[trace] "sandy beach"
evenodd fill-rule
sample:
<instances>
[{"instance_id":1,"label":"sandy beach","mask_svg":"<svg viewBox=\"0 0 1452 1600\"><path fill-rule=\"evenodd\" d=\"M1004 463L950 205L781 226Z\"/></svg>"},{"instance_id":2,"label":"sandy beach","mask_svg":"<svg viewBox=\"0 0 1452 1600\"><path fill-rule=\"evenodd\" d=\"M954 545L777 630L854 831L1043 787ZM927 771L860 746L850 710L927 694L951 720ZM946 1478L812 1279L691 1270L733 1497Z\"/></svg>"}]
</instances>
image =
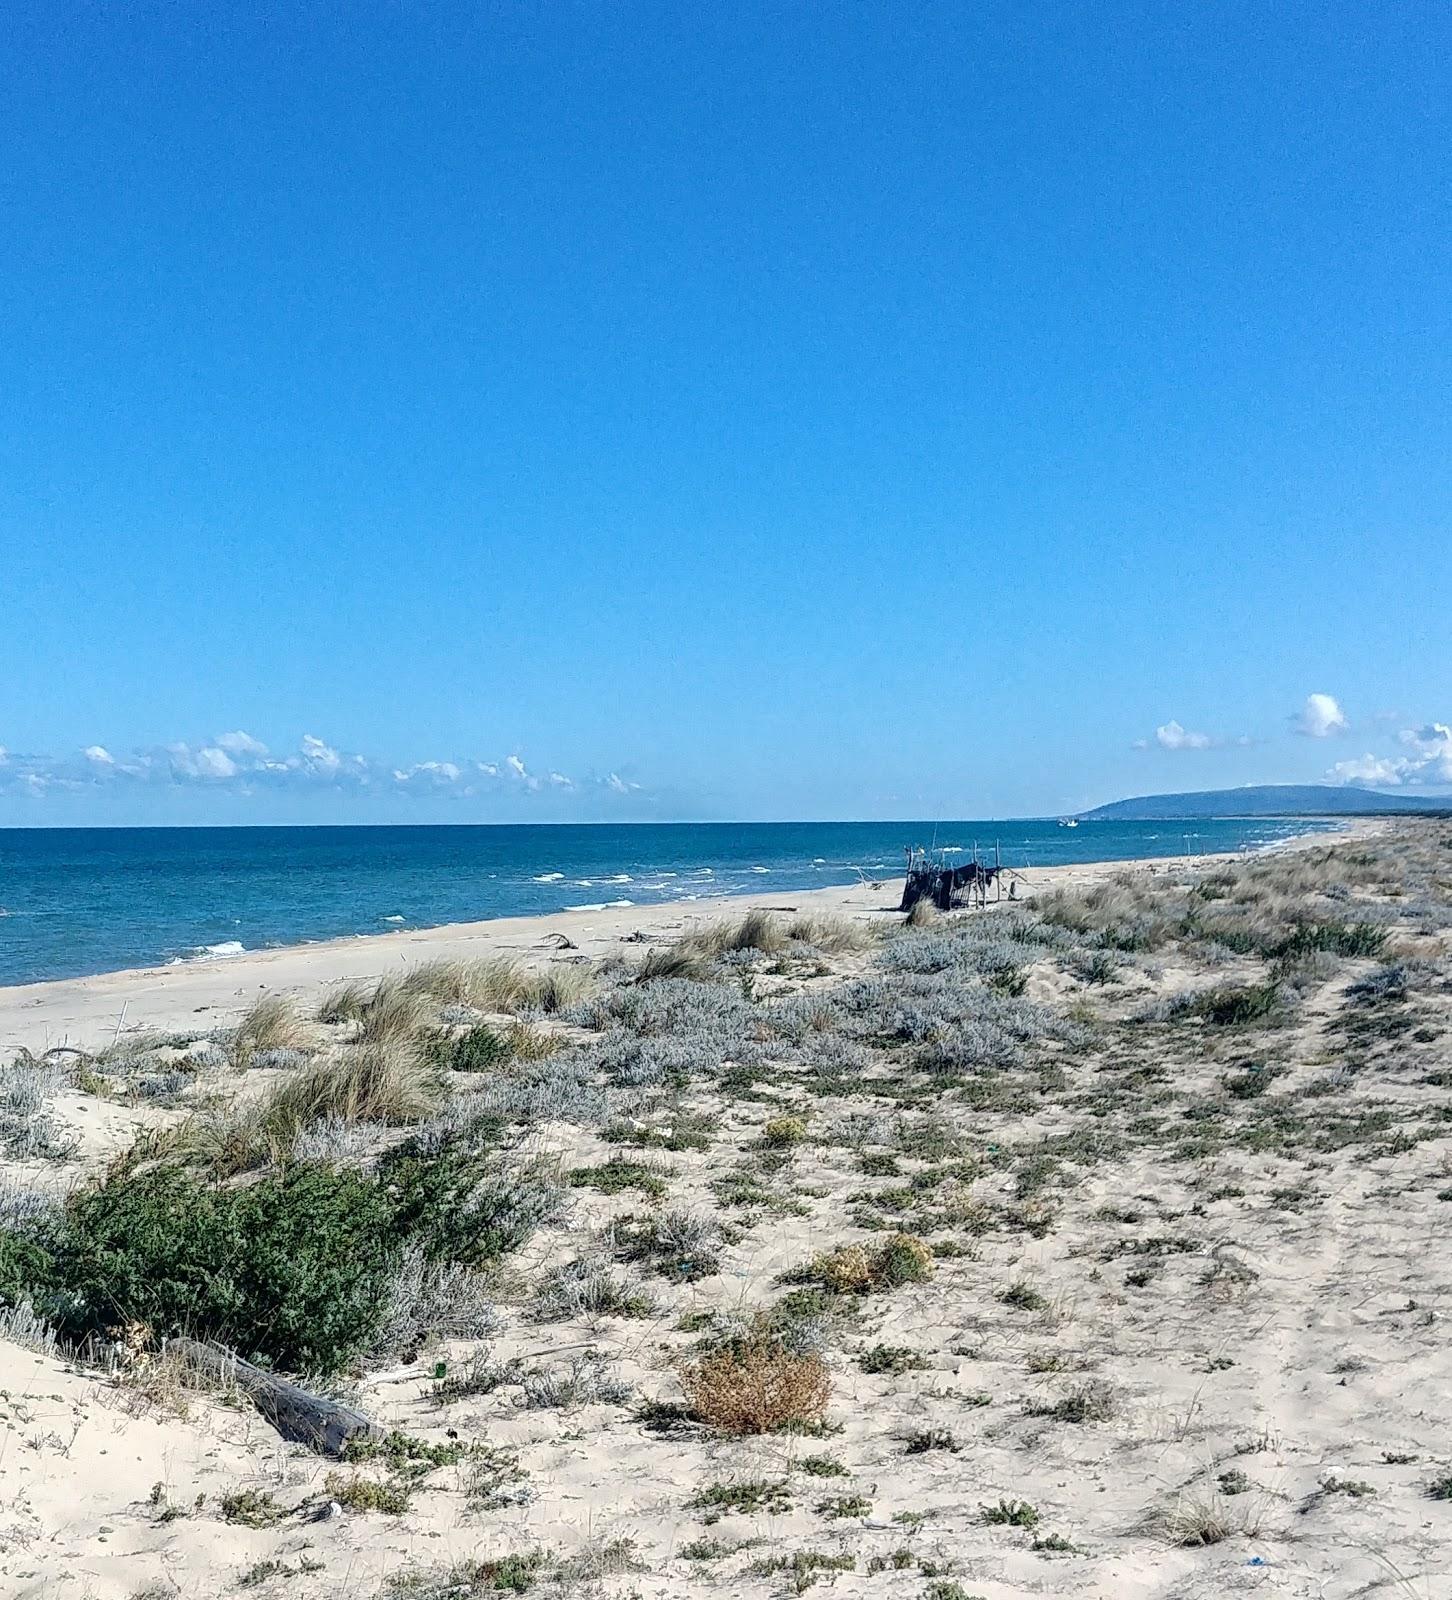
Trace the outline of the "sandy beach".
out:
<instances>
[{"instance_id":1,"label":"sandy beach","mask_svg":"<svg viewBox=\"0 0 1452 1600\"><path fill-rule=\"evenodd\" d=\"M1382 1591L1435 1596L1448 1579L1452 1359L1437 1331L1449 1292L1442 1240L1452 1158L1446 1041L1452 1024L1445 830L1435 824L1379 825L1253 857L1034 873L1019 906L903 927L896 885L764 898L441 928L7 992L6 1041L77 1039L97 1053L62 1072L11 1138L4 1215L24 1240L81 1217L80 1282L98 1229L124 1257L150 1252L127 1292L150 1308L128 1316L103 1297L95 1343L69 1356L27 1312L0 1311L0 1589L23 1600L201 1600L253 1593L372 1600L454 1600L503 1592L645 1600L709 1593L768 1600L817 1588L864 1598L1166 1600L1251 1591L1340 1600ZM337 1355L289 1356L270 1311L238 1341L362 1412L389 1439L340 1462L283 1439L245 1397L191 1375L147 1318L205 1333L230 1315L201 1276L182 1310L166 1312L169 1277L208 1208L285 1195L298 1176L373 1208L410 1162L483 1161L481 1188L460 1193L442 1226L484 1204L514 1232L468 1261L390 1254L362 1334ZM196 1196L178 1235L131 1235L119 1220L162 1180ZM255 1142L305 1079L331 1108ZM556 1000L506 997L500 972L570 980ZM338 1098L328 1089L366 1061L412 1075ZM354 1271L351 1255L311 1258L296 1294L320 1271ZM358 982L350 1007L319 1017L319 995ZM289 1255L320 1248L313 1227L287 1237ZM77 1299L46 1299L40 1306L74 1319ZM260 1014L259 994L300 1003Z\"/></svg>"},{"instance_id":2,"label":"sandy beach","mask_svg":"<svg viewBox=\"0 0 1452 1600\"><path fill-rule=\"evenodd\" d=\"M25 985L0 986L0 1054L22 1046L36 1052L61 1044L93 1049L125 1034L227 1025L263 992L301 995L343 982L371 982L420 962L508 955L535 962L551 959L561 936L572 943L580 957L597 959L617 951L624 941L669 939L751 909L843 915L871 922L889 916L901 901L901 876L869 883L786 894L745 894L686 903L613 908L481 921L250 951L237 955ZM1011 876L1016 893L1026 899L1049 890L1089 885L1121 872L1170 873L1191 865L1200 870L1237 859L1234 855L1207 854L1188 858L1080 863L1066 866L1016 869ZM1365 819L1346 826L1341 838L1370 837L1384 824ZM1278 850L1305 848L1325 838L1309 833L1273 847Z\"/></svg>"}]
</instances>

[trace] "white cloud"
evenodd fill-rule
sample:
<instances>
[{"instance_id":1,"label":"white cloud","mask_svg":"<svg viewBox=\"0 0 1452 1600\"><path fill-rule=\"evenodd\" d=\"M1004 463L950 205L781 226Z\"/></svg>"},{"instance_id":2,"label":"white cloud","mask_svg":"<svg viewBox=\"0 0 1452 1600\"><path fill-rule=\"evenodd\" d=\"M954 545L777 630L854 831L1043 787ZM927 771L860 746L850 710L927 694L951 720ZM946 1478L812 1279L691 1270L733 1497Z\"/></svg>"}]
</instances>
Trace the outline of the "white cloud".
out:
<instances>
[{"instance_id":1,"label":"white cloud","mask_svg":"<svg viewBox=\"0 0 1452 1600\"><path fill-rule=\"evenodd\" d=\"M213 779L229 779L235 776L239 770L236 764L224 750L215 746L204 748L197 753L195 761L197 771L200 776Z\"/></svg>"},{"instance_id":2,"label":"white cloud","mask_svg":"<svg viewBox=\"0 0 1452 1600\"><path fill-rule=\"evenodd\" d=\"M337 772L342 765L342 759L338 751L313 734L305 734L301 742L300 757L302 765L317 772L329 774Z\"/></svg>"},{"instance_id":3,"label":"white cloud","mask_svg":"<svg viewBox=\"0 0 1452 1600\"><path fill-rule=\"evenodd\" d=\"M1348 731L1349 724L1336 698L1328 694L1319 692L1309 694L1297 720L1298 731L1309 737L1323 738Z\"/></svg>"},{"instance_id":4,"label":"white cloud","mask_svg":"<svg viewBox=\"0 0 1452 1600\"><path fill-rule=\"evenodd\" d=\"M511 754L506 760L505 764L509 771L517 777L523 779L527 777L526 767L521 759L515 754Z\"/></svg>"},{"instance_id":5,"label":"white cloud","mask_svg":"<svg viewBox=\"0 0 1452 1600\"><path fill-rule=\"evenodd\" d=\"M83 755L88 762L98 767L110 767L115 765L114 759L106 749L99 745L93 745L85 748Z\"/></svg>"},{"instance_id":6,"label":"white cloud","mask_svg":"<svg viewBox=\"0 0 1452 1600\"><path fill-rule=\"evenodd\" d=\"M395 781L403 785L415 784L437 788L446 788L457 784L463 776L463 770L453 762L432 760L416 764L406 769L394 769L393 774Z\"/></svg>"},{"instance_id":7,"label":"white cloud","mask_svg":"<svg viewBox=\"0 0 1452 1600\"><path fill-rule=\"evenodd\" d=\"M237 730L216 736L214 745L232 757L259 760L268 757L268 747L242 730Z\"/></svg>"},{"instance_id":8,"label":"white cloud","mask_svg":"<svg viewBox=\"0 0 1452 1600\"><path fill-rule=\"evenodd\" d=\"M1155 730L1155 741L1162 748L1169 750L1201 750L1211 748L1215 741L1208 734L1186 730L1176 719L1172 719Z\"/></svg>"},{"instance_id":9,"label":"white cloud","mask_svg":"<svg viewBox=\"0 0 1452 1600\"><path fill-rule=\"evenodd\" d=\"M1131 747L1138 750L1146 750L1156 747L1170 751L1198 751L1231 747L1247 748L1256 742L1250 736L1242 734L1234 736L1193 731L1186 728L1176 719L1172 719L1156 728L1152 738L1142 738L1132 741Z\"/></svg>"},{"instance_id":10,"label":"white cloud","mask_svg":"<svg viewBox=\"0 0 1452 1600\"><path fill-rule=\"evenodd\" d=\"M1334 780L1345 783L1364 783L1384 787L1436 785L1452 785L1452 725L1432 722L1415 729L1404 729L1398 734L1399 744L1411 753L1401 757L1379 757L1369 753L1359 758L1336 763L1327 774Z\"/></svg>"},{"instance_id":11,"label":"white cloud","mask_svg":"<svg viewBox=\"0 0 1452 1600\"><path fill-rule=\"evenodd\" d=\"M1368 784L1376 786L1396 786L1402 782L1399 769L1399 763L1367 753L1362 757L1339 762L1329 769L1328 776L1335 781L1348 784Z\"/></svg>"}]
</instances>

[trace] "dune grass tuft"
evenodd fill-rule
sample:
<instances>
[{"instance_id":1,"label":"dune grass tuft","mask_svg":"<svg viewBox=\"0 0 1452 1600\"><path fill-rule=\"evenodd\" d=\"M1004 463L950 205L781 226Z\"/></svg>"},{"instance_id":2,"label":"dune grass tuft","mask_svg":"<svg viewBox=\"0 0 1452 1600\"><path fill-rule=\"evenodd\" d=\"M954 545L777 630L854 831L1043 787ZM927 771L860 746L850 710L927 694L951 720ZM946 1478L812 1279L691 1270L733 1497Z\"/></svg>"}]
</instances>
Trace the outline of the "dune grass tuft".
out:
<instances>
[{"instance_id":1,"label":"dune grass tuft","mask_svg":"<svg viewBox=\"0 0 1452 1600\"><path fill-rule=\"evenodd\" d=\"M290 1160L303 1133L325 1125L337 1132L360 1125L408 1126L436 1112L444 1097L442 1079L409 1043L361 1044L337 1056L318 1060L276 1083L265 1097L227 1112L195 1116L172 1128L150 1130L133 1145L130 1161L169 1159L226 1176Z\"/></svg>"},{"instance_id":2,"label":"dune grass tuft","mask_svg":"<svg viewBox=\"0 0 1452 1600\"><path fill-rule=\"evenodd\" d=\"M401 1044L416 1039L429 1020L429 1008L426 997L409 988L406 980L395 975L382 978L363 1008L359 1020L358 1042L379 1046Z\"/></svg>"},{"instance_id":3,"label":"dune grass tuft","mask_svg":"<svg viewBox=\"0 0 1452 1600\"><path fill-rule=\"evenodd\" d=\"M699 981L709 978L711 974L711 958L709 953L689 940L682 940L667 946L655 948L648 951L636 974L636 981L642 984L664 979Z\"/></svg>"},{"instance_id":4,"label":"dune grass tuft","mask_svg":"<svg viewBox=\"0 0 1452 1600\"><path fill-rule=\"evenodd\" d=\"M298 1050L309 1044L308 1028L294 1001L289 997L281 995L263 995L251 1005L233 1032L230 1043L233 1063L240 1069L245 1069L257 1054L274 1050Z\"/></svg>"},{"instance_id":5,"label":"dune grass tuft","mask_svg":"<svg viewBox=\"0 0 1452 1600\"><path fill-rule=\"evenodd\" d=\"M723 952L752 950L767 954L778 954L786 947L788 934L777 917L762 909L753 909L745 914L738 924L722 926L719 932L720 948Z\"/></svg>"},{"instance_id":6,"label":"dune grass tuft","mask_svg":"<svg viewBox=\"0 0 1452 1600\"><path fill-rule=\"evenodd\" d=\"M317 1019L321 1024L330 1025L361 1021L369 999L368 991L361 984L349 982L330 990L323 998L318 1007Z\"/></svg>"},{"instance_id":7,"label":"dune grass tuft","mask_svg":"<svg viewBox=\"0 0 1452 1600\"><path fill-rule=\"evenodd\" d=\"M397 1044L369 1043L351 1049L337 1058L319 1061L282 1083L262 1106L262 1124L280 1136L320 1121L333 1120L346 1124L370 1121L394 1126L414 1123L437 1109L444 1095L437 1074L411 1047Z\"/></svg>"},{"instance_id":8,"label":"dune grass tuft","mask_svg":"<svg viewBox=\"0 0 1452 1600\"><path fill-rule=\"evenodd\" d=\"M508 957L494 957L475 961L434 961L413 968L402 981L408 992L447 1004L467 1006L479 1011L502 1014L533 1010L554 1014L584 1001L599 985L594 969L583 963L553 962L538 971Z\"/></svg>"},{"instance_id":9,"label":"dune grass tuft","mask_svg":"<svg viewBox=\"0 0 1452 1600\"><path fill-rule=\"evenodd\" d=\"M873 931L863 923L844 916L818 913L806 913L795 916L787 925L786 934L789 939L828 953L848 953L866 949L875 942Z\"/></svg>"}]
</instances>

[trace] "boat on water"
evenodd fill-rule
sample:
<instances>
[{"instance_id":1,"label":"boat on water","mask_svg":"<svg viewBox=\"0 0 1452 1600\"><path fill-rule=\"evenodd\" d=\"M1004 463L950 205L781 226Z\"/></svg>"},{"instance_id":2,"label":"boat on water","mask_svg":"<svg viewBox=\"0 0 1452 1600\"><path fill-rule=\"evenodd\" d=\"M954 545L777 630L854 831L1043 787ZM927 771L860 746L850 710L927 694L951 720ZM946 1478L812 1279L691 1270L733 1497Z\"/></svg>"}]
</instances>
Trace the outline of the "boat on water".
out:
<instances>
[{"instance_id":1,"label":"boat on water","mask_svg":"<svg viewBox=\"0 0 1452 1600\"><path fill-rule=\"evenodd\" d=\"M1062 817L1057 820L1060 827L1077 828L1079 825L1079 819L1072 817Z\"/></svg>"}]
</instances>

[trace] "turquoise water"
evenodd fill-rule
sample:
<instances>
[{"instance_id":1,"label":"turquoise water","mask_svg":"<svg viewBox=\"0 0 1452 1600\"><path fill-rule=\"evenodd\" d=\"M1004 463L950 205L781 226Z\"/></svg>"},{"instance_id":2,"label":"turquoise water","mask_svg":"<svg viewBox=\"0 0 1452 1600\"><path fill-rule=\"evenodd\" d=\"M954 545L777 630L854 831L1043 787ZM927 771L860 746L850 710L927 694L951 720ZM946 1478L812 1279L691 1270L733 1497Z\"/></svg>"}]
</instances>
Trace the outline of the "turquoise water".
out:
<instances>
[{"instance_id":1,"label":"turquoise water","mask_svg":"<svg viewBox=\"0 0 1452 1600\"><path fill-rule=\"evenodd\" d=\"M954 864L970 859L974 846L990 861L997 842L1006 866L1041 865L1257 848L1322 825L1272 820L1222 820L1169 823L1086 822L1073 829L1045 820L947 822L35 830L0 830L0 985L196 959L220 959L237 950L503 916L629 903L700 902L735 893L800 891L901 872L904 846L937 844Z\"/></svg>"}]
</instances>

